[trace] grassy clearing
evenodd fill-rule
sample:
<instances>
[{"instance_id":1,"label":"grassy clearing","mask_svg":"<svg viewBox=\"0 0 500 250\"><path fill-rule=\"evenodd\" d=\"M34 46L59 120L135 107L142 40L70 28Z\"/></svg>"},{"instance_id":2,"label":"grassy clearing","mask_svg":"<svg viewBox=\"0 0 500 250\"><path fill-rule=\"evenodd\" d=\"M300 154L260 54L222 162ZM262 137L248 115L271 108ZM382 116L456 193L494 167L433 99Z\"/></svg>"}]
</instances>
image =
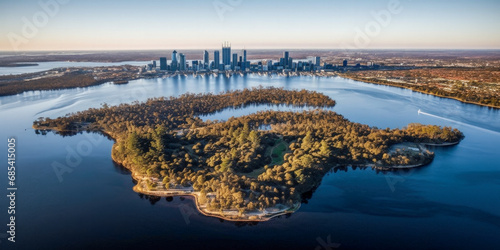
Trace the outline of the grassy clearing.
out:
<instances>
[{"instance_id":1,"label":"grassy clearing","mask_svg":"<svg viewBox=\"0 0 500 250\"><path fill-rule=\"evenodd\" d=\"M278 165L282 164L284 161L284 154L288 152L288 144L282 140L278 138L275 142L275 146L267 149L266 156L271 156L272 160L269 166ZM256 178L265 171L265 170L264 166L260 168L255 170L249 173L243 174L246 176L250 178Z\"/></svg>"},{"instance_id":2,"label":"grassy clearing","mask_svg":"<svg viewBox=\"0 0 500 250\"><path fill-rule=\"evenodd\" d=\"M284 155L287 151L288 147L288 144L282 140L277 140L276 142L276 146L274 146L271 150L271 155L272 161L270 165L279 165L283 163L284 161Z\"/></svg>"}]
</instances>

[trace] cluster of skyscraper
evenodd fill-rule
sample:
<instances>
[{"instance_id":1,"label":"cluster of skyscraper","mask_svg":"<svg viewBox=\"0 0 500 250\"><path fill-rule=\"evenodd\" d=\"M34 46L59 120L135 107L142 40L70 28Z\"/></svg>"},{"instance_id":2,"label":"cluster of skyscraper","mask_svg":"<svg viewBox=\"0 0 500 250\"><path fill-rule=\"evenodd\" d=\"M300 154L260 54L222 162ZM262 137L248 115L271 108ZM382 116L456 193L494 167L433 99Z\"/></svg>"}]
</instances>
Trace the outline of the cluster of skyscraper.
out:
<instances>
[{"instance_id":1,"label":"cluster of skyscraper","mask_svg":"<svg viewBox=\"0 0 500 250\"><path fill-rule=\"evenodd\" d=\"M231 45L226 41L222 46L222 64L220 60L220 50L215 50L213 54L213 60L210 61L209 51L204 50L202 61L195 60L191 62L191 65L187 64L184 53L178 53L175 49L172 53L170 64L169 65L166 57L160 57L160 70L165 71L182 71L191 70L198 71L217 70L221 71L230 70L237 70L246 71L250 64L247 60L247 51L243 49L242 53L243 55L238 57L237 53L231 54ZM154 63L149 65L150 69L156 69L156 62L152 62Z\"/></svg>"},{"instance_id":2,"label":"cluster of skyscraper","mask_svg":"<svg viewBox=\"0 0 500 250\"><path fill-rule=\"evenodd\" d=\"M210 59L209 52L205 50L201 61L193 60L190 65L186 62L186 58L183 53L179 53L175 50L173 51L171 60L169 65L166 57L160 57L160 71L185 71L189 70L194 71L249 71L267 71L276 70L299 71L311 71L320 69L320 57L310 57L306 60L295 60L291 57L289 52L285 51L282 58L281 58L276 62L267 59L265 63L261 61L252 64L247 59L247 51L243 49L240 55L237 53L231 53L231 44L225 41L222 45L222 62L221 59L219 50L215 50L213 53L213 59L211 62ZM156 61L148 65L149 70L156 70Z\"/></svg>"}]
</instances>

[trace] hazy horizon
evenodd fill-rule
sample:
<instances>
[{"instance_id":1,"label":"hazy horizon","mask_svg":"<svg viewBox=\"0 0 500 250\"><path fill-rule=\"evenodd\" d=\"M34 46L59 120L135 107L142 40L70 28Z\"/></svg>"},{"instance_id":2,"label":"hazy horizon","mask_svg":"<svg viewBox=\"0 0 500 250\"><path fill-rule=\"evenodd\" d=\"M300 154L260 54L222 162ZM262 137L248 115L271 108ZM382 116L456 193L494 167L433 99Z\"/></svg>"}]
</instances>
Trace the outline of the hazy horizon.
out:
<instances>
[{"instance_id":1,"label":"hazy horizon","mask_svg":"<svg viewBox=\"0 0 500 250\"><path fill-rule=\"evenodd\" d=\"M357 52L372 51L387 51L410 52L428 52L437 51L435 52L444 51L489 51L500 52L500 48L485 48L437 48L408 48L388 49L381 48L359 49L346 50L337 48L267 48L251 49L245 48L248 51L275 51L282 52L283 50L292 51L353 51ZM8 50L0 50L0 53L42 53L57 52L61 53L78 52L83 52L87 53L96 52L119 52L121 51L126 52L169 51L177 50L190 51L201 51L206 50L208 51L221 50L221 48L201 48L192 48L188 49L176 48L154 49L79 49L57 50L20 50L16 51ZM231 48L237 51L245 49L243 48L233 47Z\"/></svg>"},{"instance_id":2,"label":"hazy horizon","mask_svg":"<svg viewBox=\"0 0 500 250\"><path fill-rule=\"evenodd\" d=\"M1 2L0 51L84 51L202 49L220 49L222 42L229 41L236 49L319 49L334 50L341 49L382 50L500 50L500 32L496 31L499 20L500 1L486 0L471 2L463 0L452 1L362 0L354 2L321 0L305 2L301 1L226 0L204 1L199 0L173 1L154 0L143 2L129 0L118 2L89 0L80 2L67 0L28 0L20 2Z\"/></svg>"}]
</instances>

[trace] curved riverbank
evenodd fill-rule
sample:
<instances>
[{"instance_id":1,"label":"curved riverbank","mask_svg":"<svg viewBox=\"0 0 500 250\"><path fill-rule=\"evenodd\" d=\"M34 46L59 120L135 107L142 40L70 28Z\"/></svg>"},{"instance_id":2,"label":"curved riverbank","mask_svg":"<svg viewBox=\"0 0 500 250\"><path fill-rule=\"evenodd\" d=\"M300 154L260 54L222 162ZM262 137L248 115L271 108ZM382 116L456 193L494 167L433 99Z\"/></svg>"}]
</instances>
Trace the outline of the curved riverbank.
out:
<instances>
[{"instance_id":1,"label":"curved riverbank","mask_svg":"<svg viewBox=\"0 0 500 250\"><path fill-rule=\"evenodd\" d=\"M458 142L444 142L446 143L441 143L437 144L433 143L420 143L425 146L444 147L457 145L460 143Z\"/></svg>"},{"instance_id":2,"label":"curved riverbank","mask_svg":"<svg viewBox=\"0 0 500 250\"><path fill-rule=\"evenodd\" d=\"M312 105L332 108L336 102L329 97L314 91L300 90L287 90L275 88L253 88L219 94L196 95L192 94L170 99L151 99L146 102L111 107L105 106L100 109L91 109L55 119L41 118L33 122L33 127L47 129L53 127L71 135L83 130L90 131L103 131L113 137L116 143L112 148L112 159L131 171L136 182L135 192L158 196L191 195L196 199L197 207L203 214L236 221L264 221L274 217L296 211L303 200L303 195L318 187L326 173L337 163L367 165L371 163L389 168L395 164L397 168L408 167L415 164L426 164L432 161L434 154L423 147L407 141L441 142L462 139L464 134L455 129L433 125L410 124L404 129L383 130L358 123L351 122L335 112L324 110L305 111L301 113L268 110L239 117L229 121L203 123L199 120L193 120L194 115L212 113L230 106L242 107L248 103L292 103L296 105ZM287 145L281 151L289 149L288 155L273 151L277 158L283 157L284 164L268 166L268 158L263 157L272 146L280 143L287 135ZM270 132L256 132L261 124L275 125ZM250 175L249 171L264 169L265 173ZM189 127L189 133L178 132ZM393 150L387 150L393 144Z\"/></svg>"},{"instance_id":3,"label":"curved riverbank","mask_svg":"<svg viewBox=\"0 0 500 250\"><path fill-rule=\"evenodd\" d=\"M434 155L429 153L431 152L425 146L440 147L447 147L456 145L460 143L459 141L458 142L454 142L432 143L413 143L418 147L419 151L415 151L415 153L423 153L425 157L423 161L418 163L406 165L381 166L373 165L366 165L375 169L384 170L390 170L409 169L423 167L428 165L433 162ZM399 143L392 146L401 146L405 148L405 150L413 148L407 143Z\"/></svg>"},{"instance_id":4,"label":"curved riverbank","mask_svg":"<svg viewBox=\"0 0 500 250\"><path fill-rule=\"evenodd\" d=\"M200 201L201 192L194 191L192 187L188 187L181 189L176 189L150 190L147 186L147 181L162 184L161 180L153 177L149 177L138 174L133 171L133 165L126 161L121 161L115 158L113 153L111 156L114 162L124 167L130 171L132 178L138 183L132 188L135 192L147 195L162 197L177 196L189 196L194 198L196 209L202 214L206 216L214 217L229 221L247 222L266 221L279 216L293 213L299 209L301 204L296 202L293 206L286 206L281 204L282 208L275 211L268 211L268 209L261 211L257 210L240 214L237 210L211 211L207 208L206 204L202 204ZM115 143L112 150L115 150ZM209 197L211 194L207 194Z\"/></svg>"},{"instance_id":5,"label":"curved riverbank","mask_svg":"<svg viewBox=\"0 0 500 250\"><path fill-rule=\"evenodd\" d=\"M485 107L497 109L500 109L500 106L495 106L493 105L476 102L466 100L456 97L444 95L439 94L431 93L427 91L415 89L410 86L402 86L390 83L391 82L382 82L374 81L367 79L348 76L343 74L339 74L338 76L339 76L346 79L350 79L356 81L372 84L386 86L394 87L404 89L408 89L412 91L437 97L451 99L459 101L463 103L470 104L472 104Z\"/></svg>"},{"instance_id":6,"label":"curved riverbank","mask_svg":"<svg viewBox=\"0 0 500 250\"><path fill-rule=\"evenodd\" d=\"M111 76L93 78L85 83L81 83L67 84L77 77L82 77L82 75L68 76L64 75L59 77L67 77L64 81L64 86L62 85L54 87L27 87L22 85L24 89L13 91L0 90L0 96L5 96L19 94L30 91L37 91L66 89L97 86L105 83L126 84L130 81L139 79L162 78L167 78L181 76L203 77L213 75L217 76L222 75L229 77L236 75L257 74L267 76L276 75L288 77L306 76L329 77L338 76L344 78L366 83L408 89L416 92L438 97L451 99L459 101L463 103L472 104L485 107L500 109L500 106L466 100L458 97L434 93L428 91L415 89L413 86L409 86L397 84L385 81L382 82L368 79L350 76L343 73L333 72L292 72L282 73L278 71L271 71L262 73L260 72L255 72L245 73L236 71L234 72L207 72L203 73L189 72L173 72L158 74L153 74L151 73L139 75L135 74L130 75L130 71L139 67L134 67L130 66L132 69L126 72L127 76L115 77L109 77ZM27 78L30 75L37 75L41 73L31 73L26 75ZM16 84L10 83L10 87ZM25 79L20 82L24 83Z\"/></svg>"},{"instance_id":7,"label":"curved riverbank","mask_svg":"<svg viewBox=\"0 0 500 250\"><path fill-rule=\"evenodd\" d=\"M72 126L73 130L66 130L62 131L57 128L51 128L61 133L66 133L75 134L79 132L88 131L98 132L107 136L116 142L112 147L111 157L113 161L131 171L132 178L136 181L136 185L132 188L135 192L147 195L162 197L177 196L190 196L194 198L196 207L199 212L205 216L216 217L224 220L245 222L256 221L267 221L275 217L293 213L299 209L301 204L300 201L292 201L287 205L279 203L272 206L258 209L253 209L249 211L241 210L239 208L214 210L209 208L210 201L217 197L216 192L207 193L203 193L194 190L192 186L183 187L176 183L171 183L165 188L166 184L159 178L140 174L134 170L139 169L127 158L117 157L118 144L120 136L91 125L90 123L80 123ZM449 146L457 144L459 142L437 143L421 143L403 142L392 145L388 152L389 157L398 157L402 156L407 161L393 161L398 165L385 166L382 161L372 164L362 164L357 166L370 167L374 169L388 171L421 167L430 164L435 156L424 146ZM40 127L33 125L34 129L51 129L45 126Z\"/></svg>"}]
</instances>

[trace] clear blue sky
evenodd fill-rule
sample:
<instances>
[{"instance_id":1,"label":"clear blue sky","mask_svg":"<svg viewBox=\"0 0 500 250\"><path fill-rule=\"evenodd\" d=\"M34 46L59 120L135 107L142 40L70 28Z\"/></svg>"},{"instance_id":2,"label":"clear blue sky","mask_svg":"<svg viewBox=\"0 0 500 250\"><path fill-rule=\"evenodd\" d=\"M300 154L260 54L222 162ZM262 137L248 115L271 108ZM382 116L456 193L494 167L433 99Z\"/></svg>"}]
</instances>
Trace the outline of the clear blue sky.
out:
<instances>
[{"instance_id":1,"label":"clear blue sky","mask_svg":"<svg viewBox=\"0 0 500 250\"><path fill-rule=\"evenodd\" d=\"M500 0L478 0L474 1L458 0L341 0L318 0L314 1L294 0L279 1L267 0L149 0L145 1L131 0L114 1L108 0L65 0L66 4L59 4L59 10L48 14L38 0L0 1L0 50L87 50L110 49L163 49L218 48L224 40L230 41L235 48L245 47L249 49L266 48L442 48L484 49L500 48ZM399 12L391 13L388 25L381 25L372 13L389 12L388 3L399 2ZM23 35L24 19L31 23L38 17L37 31ZM40 2L57 2L57 0L40 0ZM366 32L366 27L371 27L371 33Z\"/></svg>"}]
</instances>

